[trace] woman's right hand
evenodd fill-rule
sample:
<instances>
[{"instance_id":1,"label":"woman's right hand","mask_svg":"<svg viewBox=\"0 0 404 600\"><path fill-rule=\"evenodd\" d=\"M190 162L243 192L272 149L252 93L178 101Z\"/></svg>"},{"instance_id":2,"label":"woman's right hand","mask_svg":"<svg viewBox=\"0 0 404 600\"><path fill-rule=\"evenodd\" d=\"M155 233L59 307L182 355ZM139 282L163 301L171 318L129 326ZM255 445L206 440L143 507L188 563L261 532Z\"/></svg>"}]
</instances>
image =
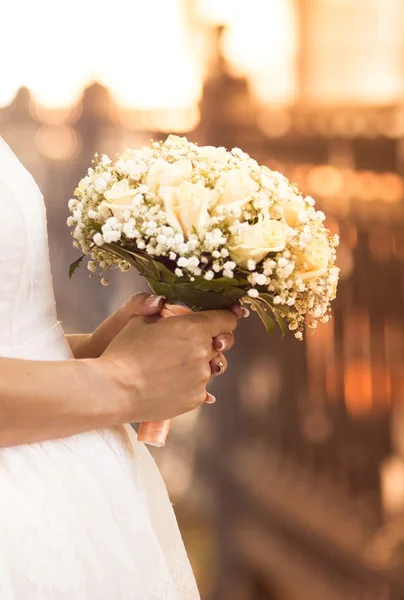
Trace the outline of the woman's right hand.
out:
<instances>
[{"instance_id":1,"label":"woman's right hand","mask_svg":"<svg viewBox=\"0 0 404 600\"><path fill-rule=\"evenodd\" d=\"M212 375L210 362L220 354L212 339L219 337L226 340L226 350L233 345L233 332L237 325L237 318L231 311L222 310L194 313L162 320L157 316L141 317L136 315L114 339L100 358L95 361L113 384L118 404L118 410L123 420L130 422L157 421L171 418L194 409L206 401L207 396L206 387Z\"/></svg>"}]
</instances>

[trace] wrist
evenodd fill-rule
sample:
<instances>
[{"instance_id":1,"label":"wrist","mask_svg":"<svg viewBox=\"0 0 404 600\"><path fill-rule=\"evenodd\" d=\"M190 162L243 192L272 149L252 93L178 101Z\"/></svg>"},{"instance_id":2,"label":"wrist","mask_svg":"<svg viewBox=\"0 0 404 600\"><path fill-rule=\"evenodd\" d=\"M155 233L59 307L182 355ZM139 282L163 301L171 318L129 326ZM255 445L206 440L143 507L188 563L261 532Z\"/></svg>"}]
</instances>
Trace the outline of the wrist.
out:
<instances>
[{"instance_id":1,"label":"wrist","mask_svg":"<svg viewBox=\"0 0 404 600\"><path fill-rule=\"evenodd\" d=\"M109 357L102 356L98 358L90 358L79 362L85 363L87 368L90 380L90 385L93 392L95 410L99 411L100 415L111 425L119 425L123 423L134 422L138 420L137 410L138 400L138 395L132 383L133 379L133 374L128 374L126 365L122 365L119 360L115 360Z\"/></svg>"}]
</instances>

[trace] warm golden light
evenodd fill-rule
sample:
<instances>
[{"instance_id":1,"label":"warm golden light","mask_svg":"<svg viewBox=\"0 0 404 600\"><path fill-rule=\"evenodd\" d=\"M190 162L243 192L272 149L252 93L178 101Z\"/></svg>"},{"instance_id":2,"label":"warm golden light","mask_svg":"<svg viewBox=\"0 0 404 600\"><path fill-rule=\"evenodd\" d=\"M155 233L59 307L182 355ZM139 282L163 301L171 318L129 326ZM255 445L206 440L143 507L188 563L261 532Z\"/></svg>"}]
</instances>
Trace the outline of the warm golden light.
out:
<instances>
[{"instance_id":1,"label":"warm golden light","mask_svg":"<svg viewBox=\"0 0 404 600\"><path fill-rule=\"evenodd\" d=\"M296 72L297 34L296 11L293 0L252 0L236 3L231 0L199 0L200 13L203 18L213 23L225 24L228 28L224 40L224 49L226 57L237 73L249 76L257 98L263 102L289 102L294 99L296 92Z\"/></svg>"},{"instance_id":2,"label":"warm golden light","mask_svg":"<svg viewBox=\"0 0 404 600\"><path fill-rule=\"evenodd\" d=\"M116 98L124 107L153 109L158 108L189 109L194 106L200 94L201 82L198 66L194 61L187 34L180 0L155 0L148 2L137 0L118 0L112 9L111 4L94 0L70 0L60 16L61 5L50 0L38 0L32 3L21 0L7 3L7 10L2 12L2 32L0 38L0 54L4 57L13 57L11 61L2 60L0 95L0 106L9 103L19 87L24 84L33 91L35 99L41 104L48 107L72 105L88 82L95 79L108 86ZM24 19L20 18L23 9Z\"/></svg>"},{"instance_id":3,"label":"warm golden light","mask_svg":"<svg viewBox=\"0 0 404 600\"><path fill-rule=\"evenodd\" d=\"M307 29L304 42L306 55L307 67L305 87L306 99L330 103L369 103L373 104L395 102L402 99L404 91L403 69L404 43L403 33L404 15L404 3L400 0L354 0L350 1L322 0L308 0L305 4L307 12Z\"/></svg>"}]
</instances>

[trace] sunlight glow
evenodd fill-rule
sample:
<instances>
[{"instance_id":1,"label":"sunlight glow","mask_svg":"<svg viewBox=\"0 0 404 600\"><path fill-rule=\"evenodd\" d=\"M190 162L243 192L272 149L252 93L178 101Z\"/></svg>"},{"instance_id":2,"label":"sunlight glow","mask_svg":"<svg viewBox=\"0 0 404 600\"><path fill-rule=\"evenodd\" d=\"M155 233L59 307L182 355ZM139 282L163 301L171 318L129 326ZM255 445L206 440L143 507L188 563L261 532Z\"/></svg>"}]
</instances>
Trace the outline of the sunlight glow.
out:
<instances>
[{"instance_id":1,"label":"sunlight glow","mask_svg":"<svg viewBox=\"0 0 404 600\"><path fill-rule=\"evenodd\" d=\"M323 103L368 103L372 104L396 102L401 99L404 93L404 81L402 75L404 68L404 2L400 0L356 0L352 2L329 0L311 0L306 46L308 51L308 66L307 99Z\"/></svg>"},{"instance_id":2,"label":"sunlight glow","mask_svg":"<svg viewBox=\"0 0 404 600\"><path fill-rule=\"evenodd\" d=\"M182 19L181 0L117 0L113 6L105 0L71 0L63 4L48 0L17 0L7 3L7 8L2 10L2 32L0 38L0 55L10 59L2 61L0 68L0 106L9 103L19 87L23 84L32 90L37 101L48 107L67 106L74 102L88 82L96 79L109 87L116 98L125 108L192 108L199 97L201 86L200 72L190 52L185 24ZM20 18L22 10L25 18Z\"/></svg>"},{"instance_id":3,"label":"sunlight glow","mask_svg":"<svg viewBox=\"0 0 404 600\"><path fill-rule=\"evenodd\" d=\"M199 0L200 16L211 23L226 25L228 29L224 41L224 51L227 58L237 73L249 76L258 99L264 102L290 102L296 95L296 69L297 35L296 8L293 0L251 0L235 4L234 0Z\"/></svg>"}]
</instances>

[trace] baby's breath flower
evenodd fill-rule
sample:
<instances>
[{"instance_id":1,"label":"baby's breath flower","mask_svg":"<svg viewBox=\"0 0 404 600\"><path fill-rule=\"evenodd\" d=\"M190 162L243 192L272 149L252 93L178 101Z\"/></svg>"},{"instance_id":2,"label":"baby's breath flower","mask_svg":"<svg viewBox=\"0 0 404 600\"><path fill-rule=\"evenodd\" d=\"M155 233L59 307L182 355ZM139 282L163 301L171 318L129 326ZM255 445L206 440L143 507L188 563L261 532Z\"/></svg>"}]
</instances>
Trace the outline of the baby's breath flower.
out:
<instances>
[{"instance_id":1,"label":"baby's breath flower","mask_svg":"<svg viewBox=\"0 0 404 600\"><path fill-rule=\"evenodd\" d=\"M257 288L270 295L275 306L280 306L289 327L300 340L306 325L306 315L310 315L309 328L314 330L318 322L327 322L330 317L330 303L335 296L339 273L335 263L339 236L330 234L324 225L325 213L316 210L314 200L301 195L297 187L281 174L259 165L238 147L229 152L223 148L200 147L179 136L170 136L165 142L152 142L148 147L127 150L114 161L105 155L97 156L93 166L81 180L68 204L71 213L67 222L72 231L73 245L91 258L87 267L93 275L99 266L101 275L114 266L126 272L131 266L124 256L140 255L167 266L167 259L173 263L174 275L191 282L202 276L205 281L212 281L216 276L231 278L251 298L261 302ZM111 254L106 244L114 244L119 255ZM106 285L108 280L103 276L100 282Z\"/></svg>"}]
</instances>

